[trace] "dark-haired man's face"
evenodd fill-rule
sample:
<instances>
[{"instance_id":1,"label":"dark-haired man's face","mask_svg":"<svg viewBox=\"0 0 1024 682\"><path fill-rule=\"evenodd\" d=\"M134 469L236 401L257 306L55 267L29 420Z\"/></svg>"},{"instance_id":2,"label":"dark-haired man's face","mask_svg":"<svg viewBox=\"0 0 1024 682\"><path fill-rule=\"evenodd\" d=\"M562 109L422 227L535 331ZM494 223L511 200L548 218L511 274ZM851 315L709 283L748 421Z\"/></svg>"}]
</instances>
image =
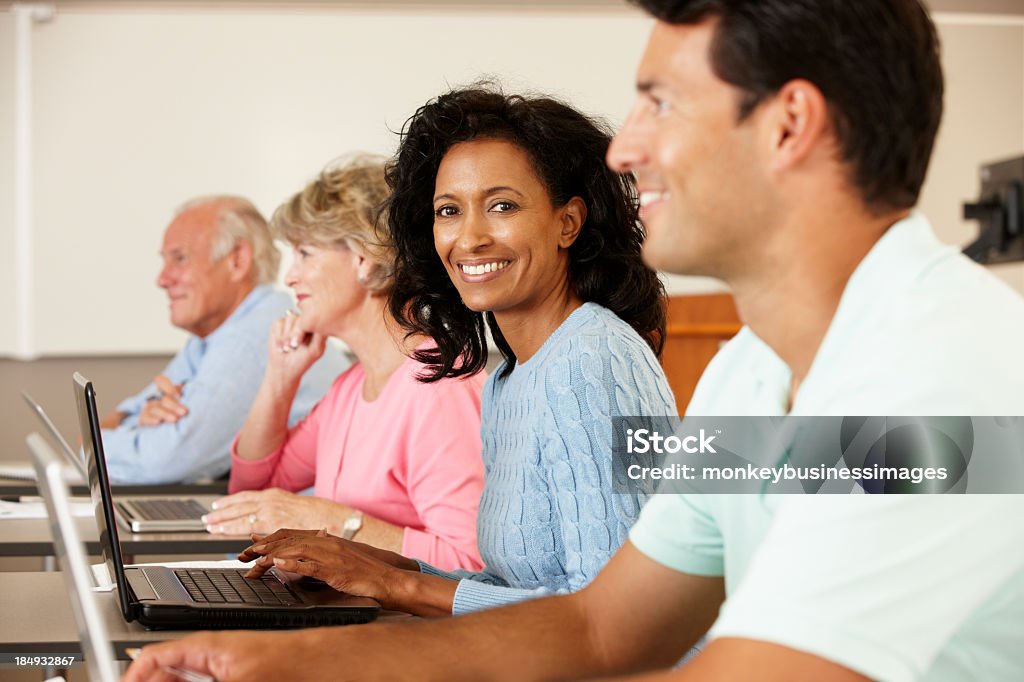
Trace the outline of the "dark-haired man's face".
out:
<instances>
[{"instance_id":1,"label":"dark-haired man's face","mask_svg":"<svg viewBox=\"0 0 1024 682\"><path fill-rule=\"evenodd\" d=\"M625 124L612 143L606 161L616 172L636 172L641 200L641 218L649 232L642 251L645 262L652 267L677 273L729 277L743 263L752 240L757 239L765 180L758 159L757 111L741 123L737 123L738 90L714 75L707 56L715 25L713 20L694 25L675 26L659 22L655 25L638 70L638 98Z\"/></svg>"}]
</instances>

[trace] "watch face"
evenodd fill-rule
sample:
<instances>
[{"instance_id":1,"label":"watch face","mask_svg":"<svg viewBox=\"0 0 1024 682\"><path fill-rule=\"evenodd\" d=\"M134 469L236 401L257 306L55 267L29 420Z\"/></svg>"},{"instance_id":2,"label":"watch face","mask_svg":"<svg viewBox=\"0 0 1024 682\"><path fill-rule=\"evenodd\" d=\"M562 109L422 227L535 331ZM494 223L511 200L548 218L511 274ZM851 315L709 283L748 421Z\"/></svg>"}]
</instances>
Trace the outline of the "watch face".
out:
<instances>
[{"instance_id":1,"label":"watch face","mask_svg":"<svg viewBox=\"0 0 1024 682\"><path fill-rule=\"evenodd\" d=\"M362 513L357 512L345 520L342 527L342 535L343 539L351 539L362 528Z\"/></svg>"}]
</instances>

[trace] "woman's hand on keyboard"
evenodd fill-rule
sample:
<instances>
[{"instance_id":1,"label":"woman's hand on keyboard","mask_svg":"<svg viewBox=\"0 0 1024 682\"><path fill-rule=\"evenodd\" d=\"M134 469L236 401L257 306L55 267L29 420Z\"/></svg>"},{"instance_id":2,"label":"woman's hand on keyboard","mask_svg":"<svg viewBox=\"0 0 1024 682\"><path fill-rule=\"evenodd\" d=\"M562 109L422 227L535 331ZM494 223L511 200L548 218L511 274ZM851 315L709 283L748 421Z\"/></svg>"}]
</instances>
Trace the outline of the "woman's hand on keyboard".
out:
<instances>
[{"instance_id":1,"label":"woman's hand on keyboard","mask_svg":"<svg viewBox=\"0 0 1024 682\"><path fill-rule=\"evenodd\" d=\"M323 581L338 591L374 599L385 608L426 616L450 615L458 582L419 572L419 563L396 554L329 535L323 530L315 532L282 530L258 541L238 556L247 561L259 556L246 578L255 578L274 567Z\"/></svg>"}]
</instances>

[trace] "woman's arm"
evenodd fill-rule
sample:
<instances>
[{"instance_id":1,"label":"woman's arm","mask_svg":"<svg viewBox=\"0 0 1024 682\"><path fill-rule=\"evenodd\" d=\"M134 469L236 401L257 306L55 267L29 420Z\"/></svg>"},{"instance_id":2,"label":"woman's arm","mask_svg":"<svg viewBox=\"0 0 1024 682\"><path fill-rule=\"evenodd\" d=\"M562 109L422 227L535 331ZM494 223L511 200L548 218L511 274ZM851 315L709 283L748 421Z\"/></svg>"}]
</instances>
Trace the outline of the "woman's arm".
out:
<instances>
[{"instance_id":1,"label":"woman's arm","mask_svg":"<svg viewBox=\"0 0 1024 682\"><path fill-rule=\"evenodd\" d=\"M274 324L269 335L268 348L268 360L263 380L243 426L236 439L234 451L241 460L259 460L280 449L287 437L289 413L303 375L325 352L326 337L305 332L298 327L298 317L289 314Z\"/></svg>"},{"instance_id":2,"label":"woman's arm","mask_svg":"<svg viewBox=\"0 0 1024 682\"><path fill-rule=\"evenodd\" d=\"M306 531L282 530L265 537L254 536L255 543L238 555L241 561L257 560L247 577L254 578L275 567L322 580L341 592L376 599L384 608L402 611L426 617L446 616L452 614L452 603L457 583L447 578L418 572L418 563L393 552L328 535L325 531Z\"/></svg>"},{"instance_id":3,"label":"woman's arm","mask_svg":"<svg viewBox=\"0 0 1024 682\"><path fill-rule=\"evenodd\" d=\"M404 466L406 493L421 524L415 528L405 528L400 553L446 569L480 569L482 564L477 546L477 511L483 488L483 468L480 432L480 405L483 376L476 376L465 380L446 379L431 385L420 384L410 377L408 431L405 435ZM371 543L361 534L356 538Z\"/></svg>"}]
</instances>

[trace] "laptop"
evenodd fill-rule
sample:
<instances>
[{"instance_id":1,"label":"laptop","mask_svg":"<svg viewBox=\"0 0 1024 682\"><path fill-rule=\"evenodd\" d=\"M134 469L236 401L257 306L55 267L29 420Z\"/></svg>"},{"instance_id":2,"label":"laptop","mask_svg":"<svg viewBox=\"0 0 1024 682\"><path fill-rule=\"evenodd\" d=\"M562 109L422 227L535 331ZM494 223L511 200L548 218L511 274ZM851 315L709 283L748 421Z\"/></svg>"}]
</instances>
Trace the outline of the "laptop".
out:
<instances>
[{"instance_id":1,"label":"laptop","mask_svg":"<svg viewBox=\"0 0 1024 682\"><path fill-rule=\"evenodd\" d=\"M93 581L85 547L79 536L71 511L70 493L64 478L64 466L54 451L39 434L33 433L27 439L36 472L39 489L47 509L55 550L78 630L89 679L95 682L115 682L119 677L109 633L92 590Z\"/></svg>"},{"instance_id":2,"label":"laptop","mask_svg":"<svg viewBox=\"0 0 1024 682\"><path fill-rule=\"evenodd\" d=\"M115 504L118 521L127 529L135 533L156 532L181 532L204 531L205 525L200 518L210 510L197 500L189 498L174 499L170 498L155 498L149 499L138 498L127 500L118 500ZM83 481L88 481L86 468L82 459L73 449L39 403L23 390L22 397L58 444L62 455L81 475ZM88 440L87 432L82 431L83 442Z\"/></svg>"},{"instance_id":3,"label":"laptop","mask_svg":"<svg viewBox=\"0 0 1024 682\"><path fill-rule=\"evenodd\" d=\"M228 568L212 569L173 568L164 566L124 567L121 553L114 506L111 496L96 409L95 394L91 382L76 373L74 383L83 433L89 434L85 447L89 486L99 531L101 550L110 575L114 578L123 615L127 621L136 621L149 628L198 629L229 628L279 628L362 623L376 619L381 606L372 599L344 594L319 581L311 581L299 575L272 569L257 580L244 579L245 569Z\"/></svg>"},{"instance_id":4,"label":"laptop","mask_svg":"<svg viewBox=\"0 0 1024 682\"><path fill-rule=\"evenodd\" d=\"M80 455L76 454L62 434L46 413L40 404L26 392L22 390L21 394L24 401L38 418L59 446L59 452L75 471L81 475L82 482L88 479L85 465Z\"/></svg>"}]
</instances>

